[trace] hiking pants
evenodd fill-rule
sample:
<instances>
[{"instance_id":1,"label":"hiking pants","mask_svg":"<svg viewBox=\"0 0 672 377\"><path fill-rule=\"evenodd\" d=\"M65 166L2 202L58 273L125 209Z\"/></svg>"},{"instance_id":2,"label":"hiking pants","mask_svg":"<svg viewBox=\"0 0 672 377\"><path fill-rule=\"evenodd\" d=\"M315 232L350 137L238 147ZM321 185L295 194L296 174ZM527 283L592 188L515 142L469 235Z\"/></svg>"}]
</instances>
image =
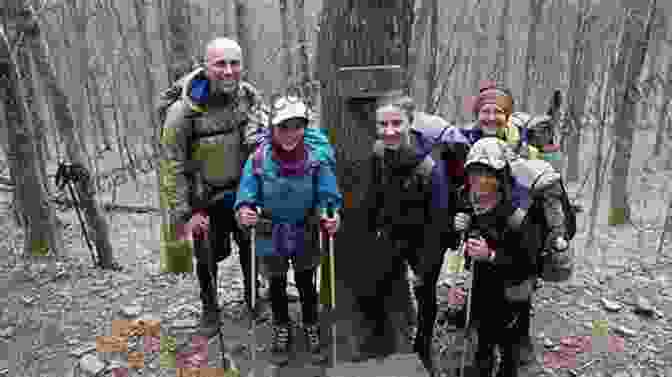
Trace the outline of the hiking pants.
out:
<instances>
[{"instance_id":1,"label":"hiking pants","mask_svg":"<svg viewBox=\"0 0 672 377\"><path fill-rule=\"evenodd\" d=\"M231 256L231 233L239 248L240 262L243 275L245 300L249 308L251 299L250 266L251 255L249 235L239 228L234 217L234 210L227 208L221 208L221 202L218 202L207 208L210 224L207 241L201 240L195 240L196 271L200 287L200 297L205 309L217 309L217 303L213 301L213 297L217 297L216 292L217 287L213 285L209 271L211 271L216 285L218 269L216 264Z\"/></svg>"}]
</instances>

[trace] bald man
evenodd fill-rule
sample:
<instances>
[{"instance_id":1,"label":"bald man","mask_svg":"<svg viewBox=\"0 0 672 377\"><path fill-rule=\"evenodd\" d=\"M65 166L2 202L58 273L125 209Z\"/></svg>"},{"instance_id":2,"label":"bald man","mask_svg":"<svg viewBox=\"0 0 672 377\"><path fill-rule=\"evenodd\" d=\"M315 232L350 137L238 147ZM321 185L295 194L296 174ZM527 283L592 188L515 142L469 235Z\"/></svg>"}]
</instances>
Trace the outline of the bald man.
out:
<instances>
[{"instance_id":1,"label":"bald man","mask_svg":"<svg viewBox=\"0 0 672 377\"><path fill-rule=\"evenodd\" d=\"M203 306L200 334L210 337L216 334L220 309L216 299L217 263L231 255L231 232L239 247L240 261L244 276L245 299L249 310L251 289L250 274L250 239L237 227L234 217L233 206L244 162L260 141L267 122L263 102L257 90L250 84L241 80L243 69L243 57L241 47L236 41L226 38L218 38L207 44L205 55L205 67L199 67L179 80L177 86L182 89L178 100L171 104L166 110L161 142L165 157L173 167L174 181L172 205L170 209L171 222L177 225L177 240L185 240L194 235L194 252L197 262L196 270L200 286L200 296Z\"/></svg>"}]
</instances>

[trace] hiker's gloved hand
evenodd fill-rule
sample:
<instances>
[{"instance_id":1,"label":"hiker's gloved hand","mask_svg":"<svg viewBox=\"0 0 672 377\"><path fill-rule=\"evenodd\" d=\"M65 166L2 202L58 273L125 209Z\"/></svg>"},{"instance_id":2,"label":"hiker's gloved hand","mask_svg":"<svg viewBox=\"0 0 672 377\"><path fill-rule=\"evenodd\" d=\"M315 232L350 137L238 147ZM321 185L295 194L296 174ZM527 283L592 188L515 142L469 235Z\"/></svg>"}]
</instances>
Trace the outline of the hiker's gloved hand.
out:
<instances>
[{"instance_id":1,"label":"hiker's gloved hand","mask_svg":"<svg viewBox=\"0 0 672 377\"><path fill-rule=\"evenodd\" d=\"M240 224L244 226L254 226L258 223L259 217L257 211L248 206L243 206L238 209L236 216Z\"/></svg>"},{"instance_id":2,"label":"hiker's gloved hand","mask_svg":"<svg viewBox=\"0 0 672 377\"><path fill-rule=\"evenodd\" d=\"M202 238L207 238L210 223L208 214L204 211L200 211L193 214L187 226L192 234L197 237Z\"/></svg>"},{"instance_id":3,"label":"hiker's gloved hand","mask_svg":"<svg viewBox=\"0 0 672 377\"><path fill-rule=\"evenodd\" d=\"M566 251L569 246L568 242L562 237L556 237L552 242L552 246L553 250L558 251Z\"/></svg>"},{"instance_id":4,"label":"hiker's gloved hand","mask_svg":"<svg viewBox=\"0 0 672 377\"><path fill-rule=\"evenodd\" d=\"M465 213L457 213L454 218L454 227L456 231L461 232L465 231L468 229L471 222L471 216Z\"/></svg>"},{"instance_id":5,"label":"hiker's gloved hand","mask_svg":"<svg viewBox=\"0 0 672 377\"><path fill-rule=\"evenodd\" d=\"M326 214L323 214L320 219L320 227L322 231L327 233L330 237L334 235L338 230L340 226L340 215L335 211L333 218L328 218Z\"/></svg>"},{"instance_id":6,"label":"hiker's gloved hand","mask_svg":"<svg viewBox=\"0 0 672 377\"><path fill-rule=\"evenodd\" d=\"M485 239L481 238L470 238L466 240L465 249L465 253L469 256L476 260L493 260L495 256L495 251L489 248Z\"/></svg>"}]
</instances>

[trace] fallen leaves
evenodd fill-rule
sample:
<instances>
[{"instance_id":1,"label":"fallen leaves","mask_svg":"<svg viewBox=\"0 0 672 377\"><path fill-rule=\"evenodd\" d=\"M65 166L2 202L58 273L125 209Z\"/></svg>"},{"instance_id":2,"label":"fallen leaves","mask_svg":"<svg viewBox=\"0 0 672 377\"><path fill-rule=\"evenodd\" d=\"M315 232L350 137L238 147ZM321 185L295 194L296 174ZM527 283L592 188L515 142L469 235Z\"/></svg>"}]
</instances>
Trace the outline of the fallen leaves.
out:
<instances>
[{"instance_id":1,"label":"fallen leaves","mask_svg":"<svg viewBox=\"0 0 672 377\"><path fill-rule=\"evenodd\" d=\"M593 337L592 336L565 336L560 339L560 345L557 351L546 351L543 358L545 368L554 369L576 369L577 356L582 353L593 351L594 345L602 340L602 338ZM624 352L625 348L625 340L617 336L606 336L607 344L607 348L608 352L615 353Z\"/></svg>"}]
</instances>

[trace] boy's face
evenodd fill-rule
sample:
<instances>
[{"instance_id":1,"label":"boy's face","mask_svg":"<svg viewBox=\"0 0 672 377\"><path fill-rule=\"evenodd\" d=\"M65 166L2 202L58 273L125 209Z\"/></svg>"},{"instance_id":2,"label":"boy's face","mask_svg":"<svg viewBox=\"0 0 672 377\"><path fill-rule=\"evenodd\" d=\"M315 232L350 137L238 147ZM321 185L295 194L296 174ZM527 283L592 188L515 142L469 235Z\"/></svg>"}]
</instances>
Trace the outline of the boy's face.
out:
<instances>
[{"instance_id":1,"label":"boy's face","mask_svg":"<svg viewBox=\"0 0 672 377\"><path fill-rule=\"evenodd\" d=\"M476 168L470 170L467 176L467 180L472 204L481 211L487 211L494 208L498 204L500 197L499 182L497 178L493 173L483 169Z\"/></svg>"}]
</instances>

